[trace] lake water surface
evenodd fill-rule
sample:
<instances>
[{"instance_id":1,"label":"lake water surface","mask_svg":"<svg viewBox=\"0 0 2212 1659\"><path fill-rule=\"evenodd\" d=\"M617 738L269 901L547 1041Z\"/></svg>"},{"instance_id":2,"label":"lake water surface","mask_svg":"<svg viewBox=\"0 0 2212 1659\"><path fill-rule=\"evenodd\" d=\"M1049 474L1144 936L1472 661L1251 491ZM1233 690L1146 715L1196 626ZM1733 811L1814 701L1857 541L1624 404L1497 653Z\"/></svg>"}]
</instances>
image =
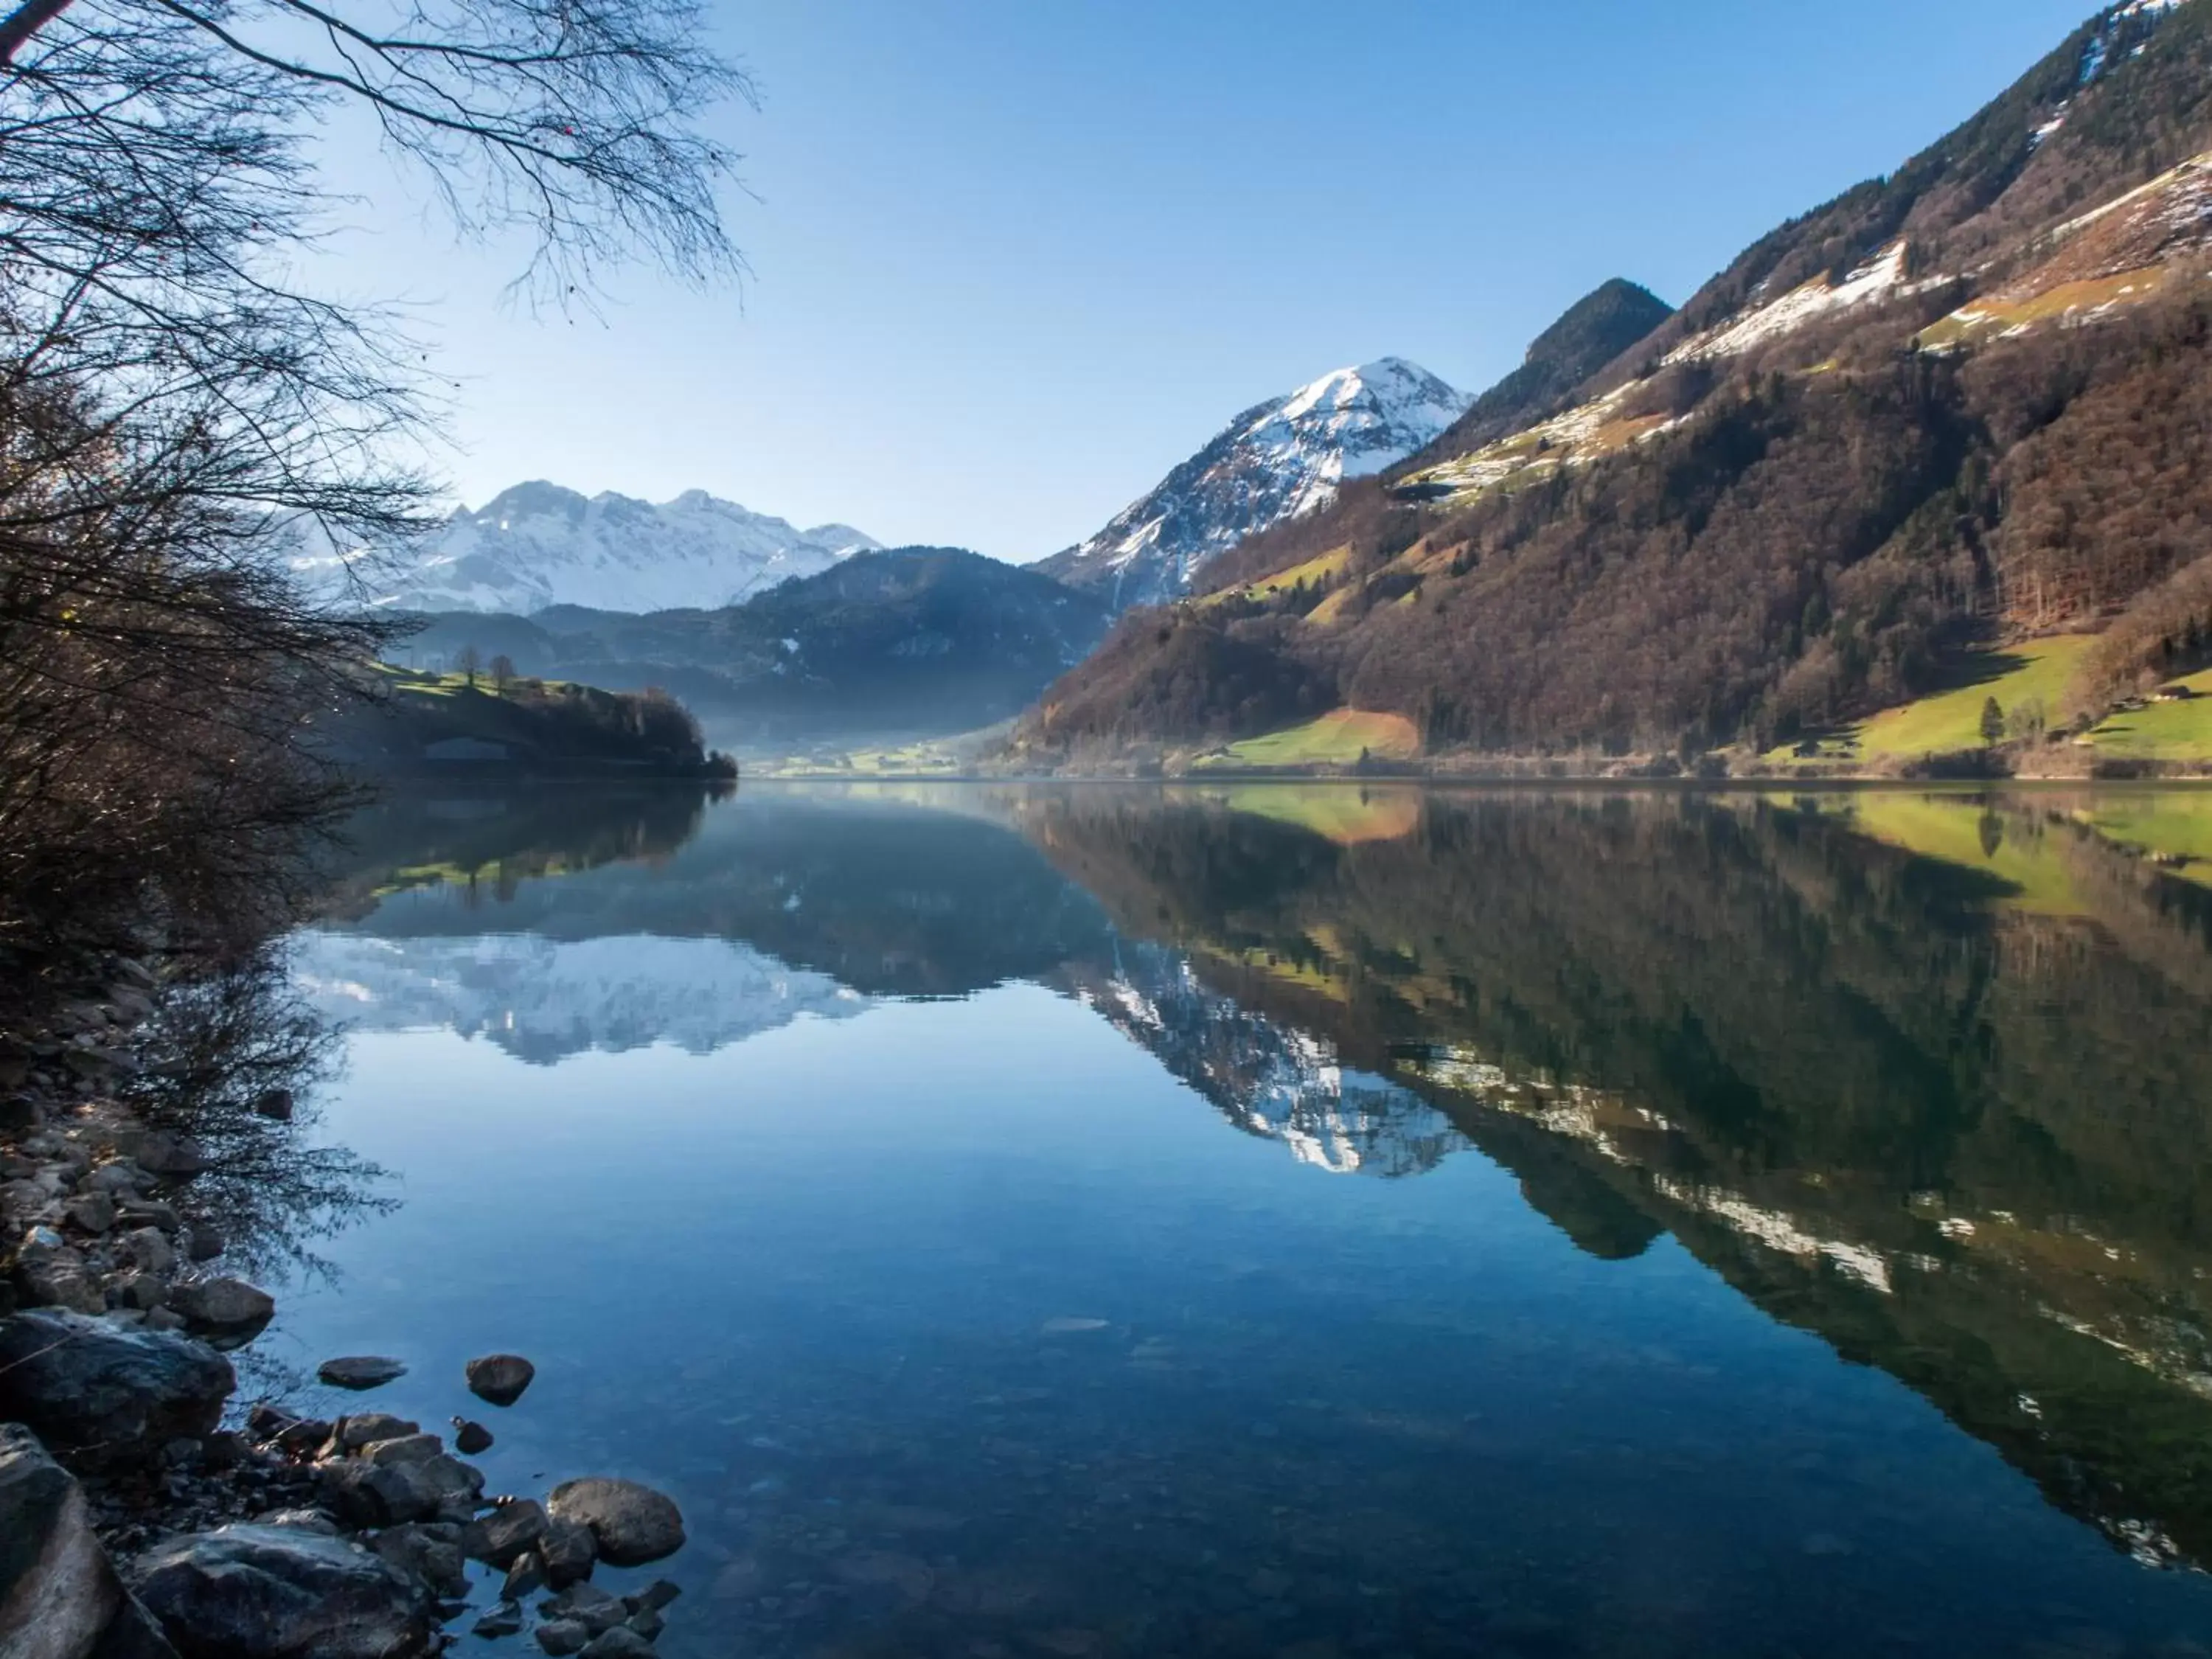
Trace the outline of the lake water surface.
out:
<instances>
[{"instance_id":1,"label":"lake water surface","mask_svg":"<svg viewBox=\"0 0 2212 1659\"><path fill-rule=\"evenodd\" d=\"M728 801L598 793L413 800L368 816L292 967L318 1009L350 1027L318 1131L389 1172L372 1189L397 1206L313 1242L258 1363L306 1370L331 1352L393 1352L414 1368L373 1403L436 1424L467 1407L492 1422L491 1489L533 1493L577 1474L631 1474L678 1498L692 1541L663 1569L682 1583L664 1655L1223 1656L2208 1655L2212 1638L2212 797L2185 793L1750 795L1424 793L1413 790L748 787ZM533 1357L540 1376L520 1405L494 1415L457 1387L463 1359L496 1348Z\"/></svg>"}]
</instances>

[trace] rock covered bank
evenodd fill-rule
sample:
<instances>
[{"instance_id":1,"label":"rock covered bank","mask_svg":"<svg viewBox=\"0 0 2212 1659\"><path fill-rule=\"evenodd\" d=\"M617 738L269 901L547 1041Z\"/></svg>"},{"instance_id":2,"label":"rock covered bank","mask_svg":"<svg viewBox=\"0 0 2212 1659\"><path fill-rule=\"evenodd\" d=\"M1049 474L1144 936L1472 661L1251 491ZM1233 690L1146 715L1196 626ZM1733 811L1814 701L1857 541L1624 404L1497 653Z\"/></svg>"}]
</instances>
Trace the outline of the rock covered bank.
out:
<instances>
[{"instance_id":1,"label":"rock covered bank","mask_svg":"<svg viewBox=\"0 0 2212 1659\"><path fill-rule=\"evenodd\" d=\"M229 1271L223 1219L202 1196L220 1175L222 1154L118 1097L138 1066L130 1038L160 994L156 976L139 962L114 960L92 993L72 1001L60 1032L0 1034L0 1655L50 1659L406 1659L442 1650L457 1629L530 1641L547 1654L623 1659L652 1656L678 1587L664 1579L619 1596L592 1583L598 1566L635 1567L672 1556L685 1540L678 1506L659 1492L612 1476L568 1480L540 1497L486 1493L483 1472L464 1460L493 1443L491 1429L457 1414L453 1446L415 1422L372 1410L317 1419L276 1400L245 1401L232 1359L275 1316L274 1297ZM520 1407L534 1370L517 1355L486 1355L453 1383L499 1411ZM336 1389L372 1389L405 1370L399 1360L355 1356L325 1362L320 1380ZM292 1096L273 1088L253 1097L252 1114L272 1126L289 1122Z\"/></svg>"}]
</instances>

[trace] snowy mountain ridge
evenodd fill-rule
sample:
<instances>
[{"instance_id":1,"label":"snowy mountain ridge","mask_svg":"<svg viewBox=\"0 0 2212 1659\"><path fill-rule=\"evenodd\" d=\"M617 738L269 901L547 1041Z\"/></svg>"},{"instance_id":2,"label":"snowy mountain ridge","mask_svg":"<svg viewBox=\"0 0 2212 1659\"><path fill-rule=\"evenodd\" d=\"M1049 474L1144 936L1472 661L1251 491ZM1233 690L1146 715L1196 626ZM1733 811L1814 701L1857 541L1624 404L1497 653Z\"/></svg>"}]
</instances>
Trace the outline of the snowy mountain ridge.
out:
<instances>
[{"instance_id":1,"label":"snowy mountain ridge","mask_svg":"<svg viewBox=\"0 0 2212 1659\"><path fill-rule=\"evenodd\" d=\"M631 613L733 605L791 578L818 573L852 552L878 548L877 541L848 525L830 524L805 529L695 489L659 505L606 491L592 497L541 480L507 489L480 509L459 508L441 529L416 546L374 555L318 550L294 557L292 567L312 587L337 599L367 599L379 607L429 611L469 611L527 615L559 604Z\"/></svg>"},{"instance_id":2,"label":"snowy mountain ridge","mask_svg":"<svg viewBox=\"0 0 2212 1659\"><path fill-rule=\"evenodd\" d=\"M1377 473L1437 439L1468 406L1472 398L1405 359L1388 357L1367 364L1336 369L1296 391L1243 411L1201 449L1091 538L1042 562L1039 568L1065 582L1104 592L1115 610L1169 599L1186 591L1204 563L1255 532L1328 505L1344 481Z\"/></svg>"},{"instance_id":3,"label":"snowy mountain ridge","mask_svg":"<svg viewBox=\"0 0 2212 1659\"><path fill-rule=\"evenodd\" d=\"M793 968L762 951L723 940L635 934L560 940L534 933L383 938L351 931L312 929L295 939L292 964L295 981L321 1017L353 1030L376 1032L441 1030L487 1041L530 1064L550 1065L589 1051L620 1052L663 1043L702 1055L805 1017L842 1020L867 1011L872 1000L819 972Z\"/></svg>"}]
</instances>

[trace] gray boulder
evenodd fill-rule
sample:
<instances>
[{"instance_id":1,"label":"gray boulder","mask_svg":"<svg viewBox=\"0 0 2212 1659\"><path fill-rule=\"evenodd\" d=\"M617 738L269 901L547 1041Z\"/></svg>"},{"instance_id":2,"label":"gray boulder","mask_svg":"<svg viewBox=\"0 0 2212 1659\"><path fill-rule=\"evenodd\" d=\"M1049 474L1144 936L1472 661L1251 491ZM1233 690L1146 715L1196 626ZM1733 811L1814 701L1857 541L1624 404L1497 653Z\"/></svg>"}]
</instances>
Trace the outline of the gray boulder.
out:
<instances>
[{"instance_id":1,"label":"gray boulder","mask_svg":"<svg viewBox=\"0 0 2212 1659\"><path fill-rule=\"evenodd\" d=\"M65 1246L50 1247L41 1244L27 1245L19 1253L15 1270L15 1283L23 1302L30 1306L58 1308L93 1315L105 1310L106 1294L80 1253Z\"/></svg>"},{"instance_id":2,"label":"gray boulder","mask_svg":"<svg viewBox=\"0 0 2212 1659\"><path fill-rule=\"evenodd\" d=\"M328 1385L354 1390L363 1390L382 1386L405 1374L407 1367L401 1360L375 1356L343 1356L322 1362L318 1370L319 1380Z\"/></svg>"},{"instance_id":3,"label":"gray boulder","mask_svg":"<svg viewBox=\"0 0 2212 1659\"><path fill-rule=\"evenodd\" d=\"M538 1589L547 1588L549 1583L544 1561L535 1549L522 1553L507 1569L500 1593L501 1600L518 1601Z\"/></svg>"},{"instance_id":4,"label":"gray boulder","mask_svg":"<svg viewBox=\"0 0 2212 1659\"><path fill-rule=\"evenodd\" d=\"M121 1328L108 1322L58 1310L39 1310L0 1322L0 1417L24 1422L50 1446L96 1464L126 1461L156 1451L174 1438L201 1438L215 1430L236 1379L229 1363L200 1342L171 1333Z\"/></svg>"},{"instance_id":5,"label":"gray boulder","mask_svg":"<svg viewBox=\"0 0 2212 1659\"><path fill-rule=\"evenodd\" d=\"M428 1650L435 1630L433 1601L426 1588L357 1543L300 1528L242 1524L171 1540L137 1559L128 1574L137 1593L184 1659L410 1659Z\"/></svg>"},{"instance_id":6,"label":"gray boulder","mask_svg":"<svg viewBox=\"0 0 2212 1659\"><path fill-rule=\"evenodd\" d=\"M76 1482L49 1457L34 1436L18 1425L0 1425L0 1652L11 1659L175 1659L174 1650L161 1638L125 1588L92 1528L88 1507Z\"/></svg>"},{"instance_id":7,"label":"gray boulder","mask_svg":"<svg viewBox=\"0 0 2212 1659\"><path fill-rule=\"evenodd\" d=\"M421 1432L418 1423L384 1413L361 1413L340 1418L331 1428L330 1437L334 1450L347 1452L357 1451L374 1443L414 1436Z\"/></svg>"},{"instance_id":8,"label":"gray boulder","mask_svg":"<svg viewBox=\"0 0 2212 1659\"><path fill-rule=\"evenodd\" d=\"M551 1656L567 1656L580 1653L591 1639L590 1634L580 1623L572 1620L556 1619L542 1623L534 1633L543 1652Z\"/></svg>"},{"instance_id":9,"label":"gray boulder","mask_svg":"<svg viewBox=\"0 0 2212 1659\"><path fill-rule=\"evenodd\" d=\"M495 1354L469 1360L465 1368L465 1381L471 1392L490 1403L502 1407L510 1406L519 1399L534 1378L534 1365L527 1359L512 1354Z\"/></svg>"},{"instance_id":10,"label":"gray boulder","mask_svg":"<svg viewBox=\"0 0 2212 1659\"><path fill-rule=\"evenodd\" d=\"M146 1131L133 1136L119 1137L123 1148L140 1168L154 1175L177 1179L186 1178L207 1169L205 1153L198 1142L187 1136L179 1136L160 1131Z\"/></svg>"},{"instance_id":11,"label":"gray boulder","mask_svg":"<svg viewBox=\"0 0 2212 1659\"><path fill-rule=\"evenodd\" d=\"M367 1456L325 1462L317 1467L322 1499L343 1517L358 1525L386 1526L441 1518L468 1519L483 1489L483 1473L441 1452L417 1456L410 1446L407 1456L371 1462ZM407 1446L407 1442L386 1443L384 1447Z\"/></svg>"},{"instance_id":12,"label":"gray boulder","mask_svg":"<svg viewBox=\"0 0 2212 1659\"><path fill-rule=\"evenodd\" d=\"M595 1637L623 1623L631 1611L622 1600L592 1584L583 1583L540 1603L540 1612L550 1620L572 1620L583 1626L588 1636Z\"/></svg>"},{"instance_id":13,"label":"gray boulder","mask_svg":"<svg viewBox=\"0 0 2212 1659\"><path fill-rule=\"evenodd\" d=\"M504 1570L538 1542L546 1531L548 1522L544 1509L534 1500L519 1499L507 1503L471 1523L462 1539L462 1547L470 1558Z\"/></svg>"},{"instance_id":14,"label":"gray boulder","mask_svg":"<svg viewBox=\"0 0 2212 1659\"><path fill-rule=\"evenodd\" d=\"M580 1523L590 1528L602 1559L619 1567L641 1565L668 1556L684 1546L685 1535L680 1511L672 1499L639 1483L615 1478L594 1477L565 1482L552 1492L547 1507L553 1517Z\"/></svg>"},{"instance_id":15,"label":"gray boulder","mask_svg":"<svg viewBox=\"0 0 2212 1659\"><path fill-rule=\"evenodd\" d=\"M547 1583L557 1591L591 1577L598 1556L597 1542L589 1527L574 1520L550 1517L537 1547Z\"/></svg>"},{"instance_id":16,"label":"gray boulder","mask_svg":"<svg viewBox=\"0 0 2212 1659\"><path fill-rule=\"evenodd\" d=\"M472 1634L483 1638L497 1638L519 1633L524 1627L524 1615L519 1605L512 1600L504 1600L478 1619L472 1627Z\"/></svg>"},{"instance_id":17,"label":"gray boulder","mask_svg":"<svg viewBox=\"0 0 2212 1659\"><path fill-rule=\"evenodd\" d=\"M369 1442L359 1446L356 1455L366 1463L377 1466L422 1462L443 1455L444 1442L436 1434L415 1431Z\"/></svg>"},{"instance_id":18,"label":"gray boulder","mask_svg":"<svg viewBox=\"0 0 2212 1659\"><path fill-rule=\"evenodd\" d=\"M141 1273L165 1276L173 1273L177 1266L177 1252L162 1229L151 1224L133 1229L119 1240L119 1255L124 1263Z\"/></svg>"},{"instance_id":19,"label":"gray boulder","mask_svg":"<svg viewBox=\"0 0 2212 1659\"><path fill-rule=\"evenodd\" d=\"M385 1529L369 1540L369 1547L379 1557L428 1589L435 1597L457 1600L467 1597L469 1586L465 1561L460 1546L461 1527L441 1523L414 1523Z\"/></svg>"},{"instance_id":20,"label":"gray boulder","mask_svg":"<svg viewBox=\"0 0 2212 1659\"><path fill-rule=\"evenodd\" d=\"M113 1199L106 1193L95 1190L70 1200L65 1206L65 1217L71 1224L88 1233L105 1234L117 1220L117 1210Z\"/></svg>"},{"instance_id":21,"label":"gray boulder","mask_svg":"<svg viewBox=\"0 0 2212 1659\"><path fill-rule=\"evenodd\" d=\"M158 1200L137 1199L124 1195L117 1200L118 1217L137 1225L151 1226L166 1234L180 1232L184 1224L180 1215L172 1205Z\"/></svg>"},{"instance_id":22,"label":"gray boulder","mask_svg":"<svg viewBox=\"0 0 2212 1659\"><path fill-rule=\"evenodd\" d=\"M273 1317L276 1307L272 1297L257 1287L234 1278L217 1278L178 1286L171 1294L168 1304L185 1318L188 1328L218 1343L243 1341L258 1334Z\"/></svg>"},{"instance_id":23,"label":"gray boulder","mask_svg":"<svg viewBox=\"0 0 2212 1659\"><path fill-rule=\"evenodd\" d=\"M655 1650L651 1642L636 1632L624 1626L617 1626L592 1639L581 1651L580 1659L654 1659Z\"/></svg>"}]
</instances>

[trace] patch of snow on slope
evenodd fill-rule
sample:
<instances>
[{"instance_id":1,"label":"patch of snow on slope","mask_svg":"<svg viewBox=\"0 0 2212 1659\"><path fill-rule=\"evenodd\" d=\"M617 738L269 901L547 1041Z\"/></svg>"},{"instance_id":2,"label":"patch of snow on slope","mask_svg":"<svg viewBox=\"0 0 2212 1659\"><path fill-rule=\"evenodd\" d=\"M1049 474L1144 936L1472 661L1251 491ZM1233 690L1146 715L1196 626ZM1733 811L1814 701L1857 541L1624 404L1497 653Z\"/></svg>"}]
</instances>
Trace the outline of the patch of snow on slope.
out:
<instances>
[{"instance_id":1,"label":"patch of snow on slope","mask_svg":"<svg viewBox=\"0 0 2212 1659\"><path fill-rule=\"evenodd\" d=\"M1066 580L1111 583L1117 607L1168 599L1187 590L1194 575L1208 560L1258 531L1328 505L1344 481L1378 473L1438 437L1468 407L1471 398L1403 358L1333 371L1287 395L1246 411L1097 535L1054 558L1048 568Z\"/></svg>"},{"instance_id":2,"label":"patch of snow on slope","mask_svg":"<svg viewBox=\"0 0 2212 1659\"><path fill-rule=\"evenodd\" d=\"M1820 277L1739 317L1725 325L1691 337L1668 355L1668 364L1737 355L1805 325L1815 319L1881 298L1904 284L1907 246L1901 240L1835 284Z\"/></svg>"},{"instance_id":3,"label":"patch of snow on slope","mask_svg":"<svg viewBox=\"0 0 2212 1659\"><path fill-rule=\"evenodd\" d=\"M2086 87L2100 75L2109 61L2118 25L2135 18L2156 18L2177 9L2185 0L2128 0L2128 3L2118 5L2106 13L2103 24L2085 48L2076 84ZM2139 45L2130 56L2138 55L2142 48Z\"/></svg>"}]
</instances>

